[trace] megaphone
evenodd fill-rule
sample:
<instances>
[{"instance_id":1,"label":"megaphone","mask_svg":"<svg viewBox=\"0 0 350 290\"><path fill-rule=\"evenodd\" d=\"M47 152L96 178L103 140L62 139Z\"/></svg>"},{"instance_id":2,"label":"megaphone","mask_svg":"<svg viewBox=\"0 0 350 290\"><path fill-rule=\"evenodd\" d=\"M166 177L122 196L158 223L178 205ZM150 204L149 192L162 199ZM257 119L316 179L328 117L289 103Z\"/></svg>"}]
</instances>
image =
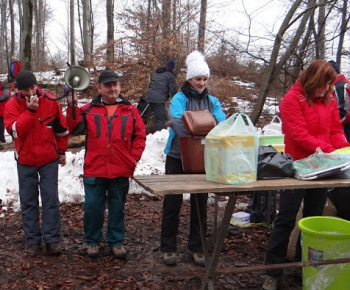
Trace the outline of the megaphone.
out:
<instances>
[{"instance_id":1,"label":"megaphone","mask_svg":"<svg viewBox=\"0 0 350 290\"><path fill-rule=\"evenodd\" d=\"M90 77L88 71L84 68L80 66L71 66L66 70L64 75L64 79L67 85L74 90L76 90L80 91L85 89L89 86L90 82Z\"/></svg>"}]
</instances>

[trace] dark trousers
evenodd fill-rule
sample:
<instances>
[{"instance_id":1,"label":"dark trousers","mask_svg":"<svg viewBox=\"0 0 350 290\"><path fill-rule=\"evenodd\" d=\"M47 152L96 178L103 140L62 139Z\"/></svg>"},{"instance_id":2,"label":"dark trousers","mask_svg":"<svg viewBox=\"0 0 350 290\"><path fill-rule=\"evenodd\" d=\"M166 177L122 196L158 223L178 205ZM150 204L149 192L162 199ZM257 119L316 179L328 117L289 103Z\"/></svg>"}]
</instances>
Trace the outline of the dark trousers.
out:
<instances>
[{"instance_id":1,"label":"dark trousers","mask_svg":"<svg viewBox=\"0 0 350 290\"><path fill-rule=\"evenodd\" d=\"M179 225L179 216L183 197L182 193L178 195L166 195L164 198L161 231L161 252L176 252L177 246L177 237ZM191 208L190 219L190 231L188 239L188 247L191 252L201 253L203 252L200 231L200 226L198 218L196 196L198 199L198 206L202 223L203 221L203 230L206 231L207 215L207 204L208 194L191 194L190 201ZM177 159L167 156L166 161L166 174L183 174L183 171L181 159Z\"/></svg>"},{"instance_id":2,"label":"dark trousers","mask_svg":"<svg viewBox=\"0 0 350 290\"><path fill-rule=\"evenodd\" d=\"M150 102L149 104L154 115L155 116L154 131L160 131L165 128L165 123L167 118L166 113L165 107L165 103L156 103Z\"/></svg>"},{"instance_id":3,"label":"dark trousers","mask_svg":"<svg viewBox=\"0 0 350 290\"><path fill-rule=\"evenodd\" d=\"M4 143L6 142L4 132L5 128L4 127L4 118L2 117L0 117L0 142Z\"/></svg>"},{"instance_id":4,"label":"dark trousers","mask_svg":"<svg viewBox=\"0 0 350 290\"><path fill-rule=\"evenodd\" d=\"M119 177L111 179L106 178L84 177L85 202L83 207L84 211L83 219L84 225L85 241L87 245L98 245L102 240L102 233L104 221L106 202L107 200L108 208L108 219L106 236L109 246L113 247L114 246L123 244L125 233L125 203L129 188L129 178L125 177Z\"/></svg>"},{"instance_id":5,"label":"dark trousers","mask_svg":"<svg viewBox=\"0 0 350 290\"><path fill-rule=\"evenodd\" d=\"M279 205L279 209L270 238L265 264L272 264L285 263L287 253L290 234L294 228L297 214L303 199L304 199L303 210L303 217L316 216L322 215L327 196L327 189L301 189L299 190L286 190L280 192ZM301 261L301 253L300 234L296 246L295 257L295 261ZM280 277L283 273L283 269L277 269L275 270L268 270L267 274L273 277Z\"/></svg>"},{"instance_id":6,"label":"dark trousers","mask_svg":"<svg viewBox=\"0 0 350 290\"><path fill-rule=\"evenodd\" d=\"M60 216L60 204L58 196L58 160L56 160L40 167L28 166L17 163L19 186L19 192L21 207L23 227L25 234L26 242L27 246L41 243L42 235L45 243L56 243L60 241L60 231L61 227ZM42 234L41 231L39 213L39 188L40 192L42 207Z\"/></svg>"}]
</instances>

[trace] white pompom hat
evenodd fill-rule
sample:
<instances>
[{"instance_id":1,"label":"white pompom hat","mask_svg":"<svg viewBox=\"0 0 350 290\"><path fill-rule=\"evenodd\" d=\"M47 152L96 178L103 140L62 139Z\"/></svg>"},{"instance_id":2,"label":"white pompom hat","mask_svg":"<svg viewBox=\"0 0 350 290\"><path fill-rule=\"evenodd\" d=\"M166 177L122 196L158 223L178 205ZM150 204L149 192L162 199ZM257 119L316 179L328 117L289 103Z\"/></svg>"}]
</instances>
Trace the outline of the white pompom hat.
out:
<instances>
[{"instance_id":1,"label":"white pompom hat","mask_svg":"<svg viewBox=\"0 0 350 290\"><path fill-rule=\"evenodd\" d=\"M187 71L187 75L186 80L192 79L192 78L200 76L204 76L209 77L210 75L210 70L208 65L206 61L205 62L205 57L200 51L196 50L195 50L188 55L186 59Z\"/></svg>"}]
</instances>

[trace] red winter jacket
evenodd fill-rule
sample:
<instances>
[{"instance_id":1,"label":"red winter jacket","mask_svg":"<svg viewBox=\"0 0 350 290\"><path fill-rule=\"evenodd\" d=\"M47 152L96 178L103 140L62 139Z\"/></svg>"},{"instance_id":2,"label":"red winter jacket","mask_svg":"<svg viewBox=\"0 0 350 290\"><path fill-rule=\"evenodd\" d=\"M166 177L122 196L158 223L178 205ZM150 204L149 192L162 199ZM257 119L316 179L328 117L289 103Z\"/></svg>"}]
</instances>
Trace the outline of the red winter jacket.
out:
<instances>
[{"instance_id":1,"label":"red winter jacket","mask_svg":"<svg viewBox=\"0 0 350 290\"><path fill-rule=\"evenodd\" d=\"M76 119L72 119L72 107L67 108L67 124L72 135L82 134L86 133L86 143L84 167L84 177L102 177L106 178L125 177L132 177L136 166L136 162L141 158L145 145L146 136L144 123L137 110L132 104L123 97L119 97L117 101L119 105L113 117L108 120L106 107L101 101L101 97L99 94L92 102L80 108L75 107Z\"/></svg>"},{"instance_id":2,"label":"red winter jacket","mask_svg":"<svg viewBox=\"0 0 350 290\"><path fill-rule=\"evenodd\" d=\"M26 100L18 91L13 98L9 100L5 108L4 121L6 130L14 138L16 154L17 159L20 164L39 167L53 161L58 158L58 154L64 154L68 147L68 141L69 133L60 107L57 101L49 100L45 95L54 98L54 97L38 88L37 93L39 100L39 107L34 113L26 108Z\"/></svg>"},{"instance_id":3,"label":"red winter jacket","mask_svg":"<svg viewBox=\"0 0 350 290\"><path fill-rule=\"evenodd\" d=\"M290 89L283 98L279 106L282 123L282 130L285 135L285 152L289 154L296 160L304 158L314 153L318 147L324 152L328 153L340 148L349 146L342 128L339 116L338 104L332 95L330 104L320 101L315 101L311 107L305 99L303 89L298 80Z\"/></svg>"}]
</instances>

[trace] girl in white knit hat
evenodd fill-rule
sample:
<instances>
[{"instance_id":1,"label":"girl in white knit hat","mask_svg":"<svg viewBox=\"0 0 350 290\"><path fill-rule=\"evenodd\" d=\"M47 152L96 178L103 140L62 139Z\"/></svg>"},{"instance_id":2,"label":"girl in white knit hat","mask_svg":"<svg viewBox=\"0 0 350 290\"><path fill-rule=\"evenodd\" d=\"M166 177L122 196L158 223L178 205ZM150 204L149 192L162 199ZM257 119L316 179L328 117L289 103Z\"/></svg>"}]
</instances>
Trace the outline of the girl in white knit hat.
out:
<instances>
[{"instance_id":1,"label":"girl in white knit hat","mask_svg":"<svg viewBox=\"0 0 350 290\"><path fill-rule=\"evenodd\" d=\"M169 108L169 136L165 150L166 157L165 170L165 174L184 174L181 157L179 137L191 135L186 129L182 120L182 116L185 111L203 110L207 110L212 113L217 123L225 119L226 117L222 110L221 105L218 99L210 95L207 86L210 74L210 70L203 54L199 51L194 51L186 57L187 73L186 80L181 89L172 99ZM164 197L161 233L161 250L163 253L163 260L166 265L175 265L177 262L177 236L179 224L179 216L183 195L167 195ZM188 239L188 248L196 265L205 266L197 211L197 206L193 195L191 193L191 198L190 231ZM204 229L206 229L207 209L207 202L208 194L198 194L199 211L201 216L201 220L204 221Z\"/></svg>"}]
</instances>

